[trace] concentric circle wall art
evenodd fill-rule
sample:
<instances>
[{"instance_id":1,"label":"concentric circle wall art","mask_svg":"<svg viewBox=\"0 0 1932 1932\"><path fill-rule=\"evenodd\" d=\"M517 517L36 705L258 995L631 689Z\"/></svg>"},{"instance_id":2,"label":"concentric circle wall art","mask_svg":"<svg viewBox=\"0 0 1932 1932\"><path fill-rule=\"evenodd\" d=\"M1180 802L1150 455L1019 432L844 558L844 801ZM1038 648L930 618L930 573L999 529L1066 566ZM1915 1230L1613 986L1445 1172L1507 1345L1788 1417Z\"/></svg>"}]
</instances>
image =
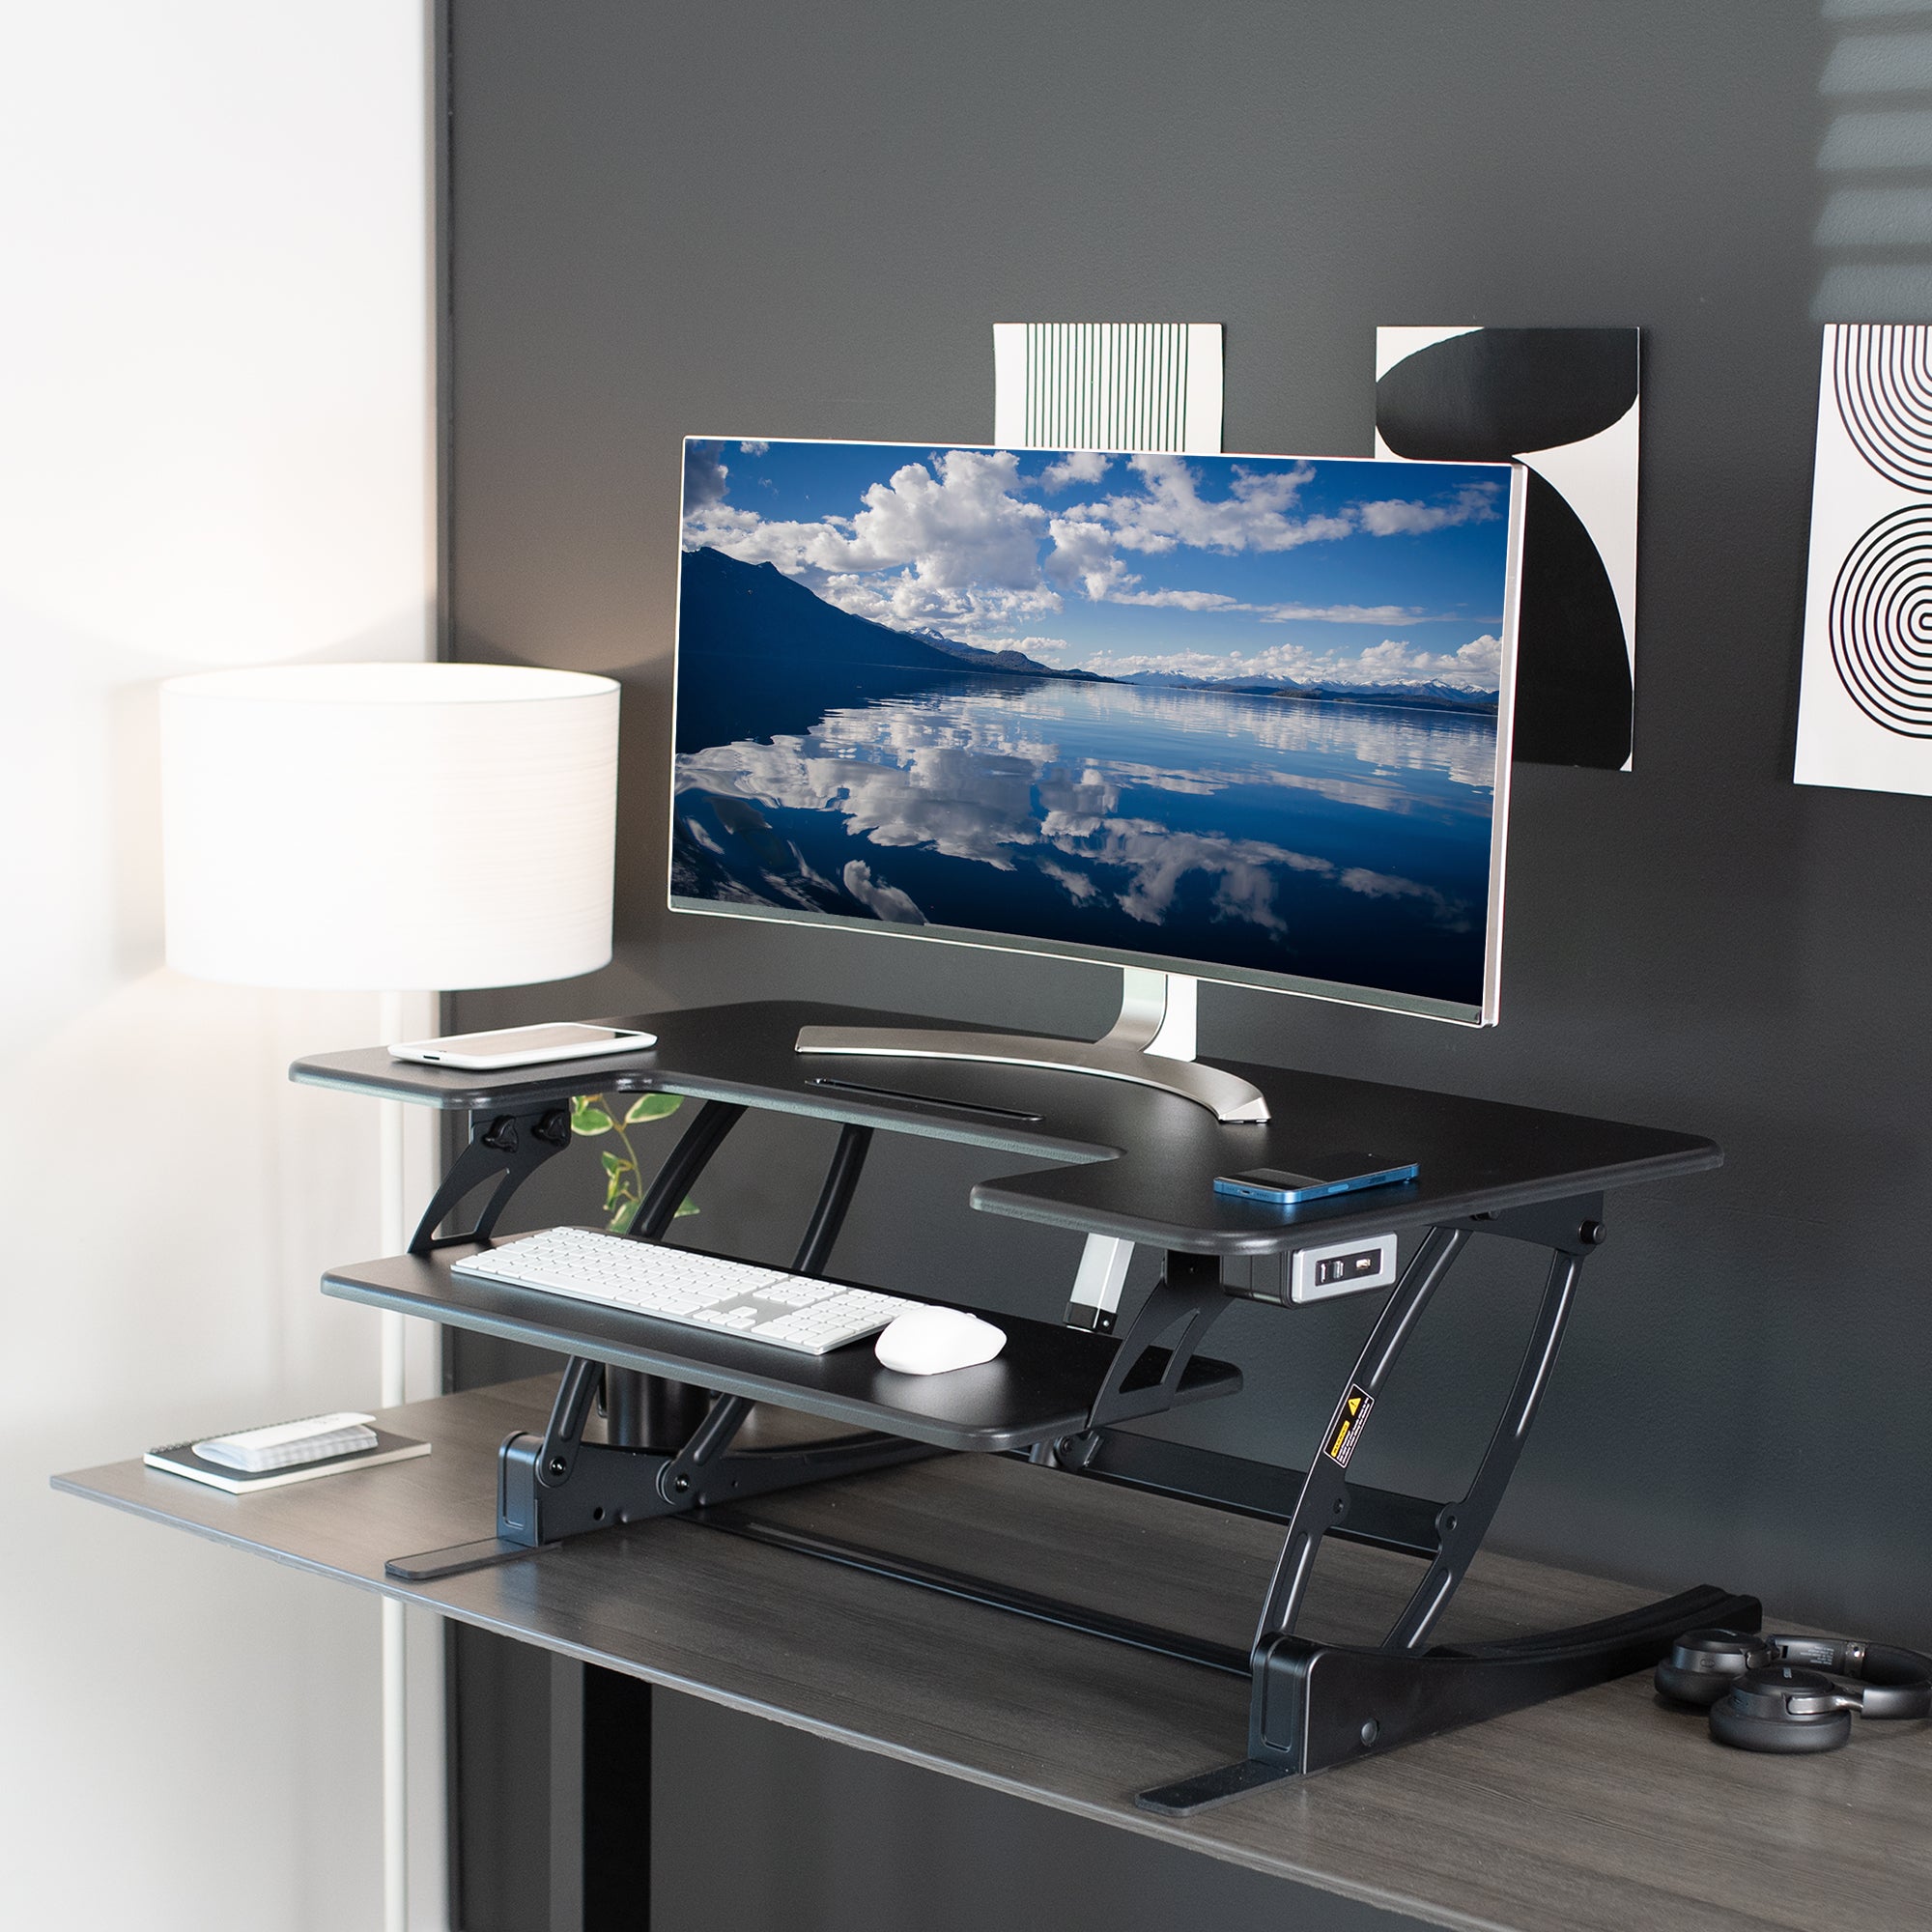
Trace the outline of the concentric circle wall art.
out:
<instances>
[{"instance_id":1,"label":"concentric circle wall art","mask_svg":"<svg viewBox=\"0 0 1932 1932\"><path fill-rule=\"evenodd\" d=\"M1826 327L1822 355L1798 743L1794 776L1802 783L1932 795L1932 326L1840 324Z\"/></svg>"},{"instance_id":2,"label":"concentric circle wall art","mask_svg":"<svg viewBox=\"0 0 1932 1932\"><path fill-rule=\"evenodd\" d=\"M1932 328L1919 325L1901 326L1845 326L1837 328L1833 359L1834 399L1845 429L1867 465L1901 490L1932 497Z\"/></svg>"},{"instance_id":3,"label":"concentric circle wall art","mask_svg":"<svg viewBox=\"0 0 1932 1932\"><path fill-rule=\"evenodd\" d=\"M1830 625L1833 656L1843 686L1864 714L1887 730L1915 737L1932 737L1932 504L1916 504L1892 513L1869 529L1845 560L1833 589Z\"/></svg>"}]
</instances>

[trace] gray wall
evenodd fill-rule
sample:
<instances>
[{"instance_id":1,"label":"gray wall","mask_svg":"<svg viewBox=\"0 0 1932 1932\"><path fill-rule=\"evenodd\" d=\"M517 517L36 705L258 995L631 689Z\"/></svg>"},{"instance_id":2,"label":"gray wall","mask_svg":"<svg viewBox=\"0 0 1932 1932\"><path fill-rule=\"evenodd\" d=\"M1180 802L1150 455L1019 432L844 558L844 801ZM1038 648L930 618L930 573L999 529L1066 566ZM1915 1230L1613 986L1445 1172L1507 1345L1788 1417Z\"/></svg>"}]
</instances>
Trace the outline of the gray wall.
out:
<instances>
[{"instance_id":1,"label":"gray wall","mask_svg":"<svg viewBox=\"0 0 1932 1932\"><path fill-rule=\"evenodd\" d=\"M1502 1027L1485 1035L1224 988L1204 994L1203 1050L1705 1131L1729 1151L1721 1174L1620 1196L1497 1542L1664 1586L1717 1580L1820 1622L1927 1642L1932 1312L1924 1281L1932 802L1790 785L1819 315L1856 298L1867 319L1913 319L1924 264L1906 250L1818 247L1827 123L1868 102L1839 92L1858 6L1799 0L1512 0L1027 5L506 5L458 0L452 20L453 633L458 654L612 671L627 683L618 965L567 989L464 1000L461 1017L634 1010L782 993L1070 1031L1105 1022L1110 977L1097 969L670 916L660 908L680 435L981 440L990 432L994 320L1189 318L1226 323L1229 448L1364 452L1378 322L1640 323L1646 338L1635 773L1519 769ZM965 1211L963 1190L984 1162L915 1141L886 1149L837 1260L840 1270L1057 1308L1074 1244ZM1417 1426L1378 1433L1368 1481L1446 1481L1472 1458L1533 1291L1520 1256L1470 1262L1403 1378ZM1236 1309L1215 1338L1250 1365L1250 1393L1185 1425L1198 1438L1262 1455L1303 1455L1369 1312L1348 1307L1294 1316ZM826 1132L778 1122L750 1133L702 1194L716 1237L777 1253L814 1183ZM1932 20L1869 0L1894 31Z\"/></svg>"}]
</instances>

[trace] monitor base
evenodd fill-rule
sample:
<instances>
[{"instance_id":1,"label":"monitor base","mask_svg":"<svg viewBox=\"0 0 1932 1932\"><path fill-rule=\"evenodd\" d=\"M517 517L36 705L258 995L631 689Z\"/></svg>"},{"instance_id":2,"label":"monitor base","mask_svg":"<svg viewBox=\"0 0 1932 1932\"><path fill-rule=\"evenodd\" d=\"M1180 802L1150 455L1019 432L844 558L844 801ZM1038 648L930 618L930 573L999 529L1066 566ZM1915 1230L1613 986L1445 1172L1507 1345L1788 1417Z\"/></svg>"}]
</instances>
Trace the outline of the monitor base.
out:
<instances>
[{"instance_id":1,"label":"monitor base","mask_svg":"<svg viewBox=\"0 0 1932 1932\"><path fill-rule=\"evenodd\" d=\"M1196 981L1187 977L1127 967L1121 1013L1106 1036L1092 1042L1038 1036L900 1028L805 1027L797 1036L796 1052L836 1056L945 1060L1082 1073L1129 1082L1171 1094L1207 1109L1224 1123L1265 1123L1270 1117L1264 1095L1246 1079L1194 1061Z\"/></svg>"}]
</instances>

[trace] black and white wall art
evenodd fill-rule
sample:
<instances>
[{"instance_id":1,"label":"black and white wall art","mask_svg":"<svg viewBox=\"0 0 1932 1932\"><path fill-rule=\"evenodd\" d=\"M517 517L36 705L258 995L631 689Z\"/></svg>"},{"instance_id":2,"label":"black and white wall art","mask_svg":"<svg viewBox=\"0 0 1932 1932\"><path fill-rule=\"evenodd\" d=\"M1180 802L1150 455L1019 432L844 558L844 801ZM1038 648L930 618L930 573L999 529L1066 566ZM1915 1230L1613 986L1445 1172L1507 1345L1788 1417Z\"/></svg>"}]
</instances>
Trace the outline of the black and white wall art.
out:
<instances>
[{"instance_id":1,"label":"black and white wall art","mask_svg":"<svg viewBox=\"0 0 1932 1932\"><path fill-rule=\"evenodd\" d=\"M1830 325L1824 330L1795 779L1799 783L1932 795L1932 327L1922 325Z\"/></svg>"},{"instance_id":2,"label":"black and white wall art","mask_svg":"<svg viewBox=\"0 0 1932 1932\"><path fill-rule=\"evenodd\" d=\"M1220 324L995 324L995 442L1007 449L1043 447L1219 454L1223 430L1223 343Z\"/></svg>"},{"instance_id":3,"label":"black and white wall art","mask_svg":"<svg viewBox=\"0 0 1932 1932\"><path fill-rule=\"evenodd\" d=\"M1376 454L1426 461L1522 461L1529 470L1516 703L1515 756L1539 762L1628 770L1631 764L1634 694L1639 417L1639 331L1634 327L1382 327L1377 330Z\"/></svg>"}]
</instances>

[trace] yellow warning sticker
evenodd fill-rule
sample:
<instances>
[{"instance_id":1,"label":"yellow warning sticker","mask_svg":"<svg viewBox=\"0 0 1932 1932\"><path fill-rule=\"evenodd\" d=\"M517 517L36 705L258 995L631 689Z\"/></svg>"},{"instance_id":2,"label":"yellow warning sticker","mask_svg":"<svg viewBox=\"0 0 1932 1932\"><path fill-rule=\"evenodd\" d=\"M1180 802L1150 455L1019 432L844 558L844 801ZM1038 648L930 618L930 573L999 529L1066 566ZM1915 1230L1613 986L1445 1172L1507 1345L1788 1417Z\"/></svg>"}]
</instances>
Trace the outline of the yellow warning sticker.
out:
<instances>
[{"instance_id":1,"label":"yellow warning sticker","mask_svg":"<svg viewBox=\"0 0 1932 1932\"><path fill-rule=\"evenodd\" d=\"M1373 1407L1375 1398L1358 1385L1351 1384L1337 1410L1326 1438L1325 1455L1339 1466L1346 1468Z\"/></svg>"}]
</instances>

